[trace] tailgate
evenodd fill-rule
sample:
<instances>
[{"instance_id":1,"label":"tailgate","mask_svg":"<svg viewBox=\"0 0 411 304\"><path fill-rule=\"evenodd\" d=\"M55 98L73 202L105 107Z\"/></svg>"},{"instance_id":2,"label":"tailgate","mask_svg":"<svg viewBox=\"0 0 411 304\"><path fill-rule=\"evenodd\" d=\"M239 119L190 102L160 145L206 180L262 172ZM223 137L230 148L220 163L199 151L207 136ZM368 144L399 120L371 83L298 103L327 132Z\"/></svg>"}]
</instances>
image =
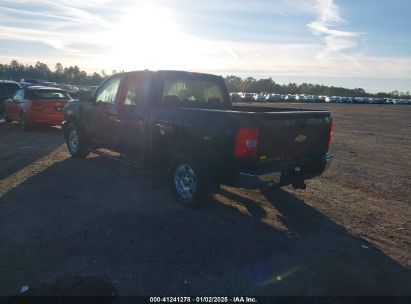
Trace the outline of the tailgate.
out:
<instances>
[{"instance_id":1,"label":"tailgate","mask_svg":"<svg viewBox=\"0 0 411 304\"><path fill-rule=\"evenodd\" d=\"M282 163L312 157L317 157L326 153L330 129L331 112L325 111L293 111L291 112L279 112L259 113L258 121L260 129L259 152L259 159L261 163Z\"/></svg>"}]
</instances>

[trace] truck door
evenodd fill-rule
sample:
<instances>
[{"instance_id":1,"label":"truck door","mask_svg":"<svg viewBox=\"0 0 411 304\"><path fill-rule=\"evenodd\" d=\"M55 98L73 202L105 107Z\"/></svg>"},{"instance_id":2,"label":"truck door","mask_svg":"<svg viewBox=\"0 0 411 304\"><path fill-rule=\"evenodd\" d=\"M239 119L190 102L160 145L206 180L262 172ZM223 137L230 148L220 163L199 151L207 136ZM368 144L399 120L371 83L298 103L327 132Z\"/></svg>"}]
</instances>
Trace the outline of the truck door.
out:
<instances>
[{"instance_id":1,"label":"truck door","mask_svg":"<svg viewBox=\"0 0 411 304\"><path fill-rule=\"evenodd\" d=\"M119 101L118 114L118 125L115 130L116 134L114 135L116 139L118 150L131 157L144 162L145 153L148 143L146 139L146 124L148 111L147 102L150 80L149 73L143 72L126 74Z\"/></svg>"},{"instance_id":2,"label":"truck door","mask_svg":"<svg viewBox=\"0 0 411 304\"><path fill-rule=\"evenodd\" d=\"M88 138L95 144L102 147L112 148L114 144L114 133L113 128L117 122L117 102L119 89L122 76L114 76L105 81L98 89L95 95L95 100L84 106L84 114L83 112L85 130Z\"/></svg>"}]
</instances>

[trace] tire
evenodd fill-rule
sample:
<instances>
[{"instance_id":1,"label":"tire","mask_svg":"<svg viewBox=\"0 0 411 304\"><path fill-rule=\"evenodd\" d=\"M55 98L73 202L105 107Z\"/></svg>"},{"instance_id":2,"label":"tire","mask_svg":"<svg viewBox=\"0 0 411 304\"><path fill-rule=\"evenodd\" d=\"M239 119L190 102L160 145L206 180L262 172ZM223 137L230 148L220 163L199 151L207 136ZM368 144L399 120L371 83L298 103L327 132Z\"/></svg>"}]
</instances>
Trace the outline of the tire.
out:
<instances>
[{"instance_id":1,"label":"tire","mask_svg":"<svg viewBox=\"0 0 411 304\"><path fill-rule=\"evenodd\" d=\"M79 129L75 124L70 124L69 128L68 129L66 140L67 147L71 155L76 158L86 158L89 153L89 151L87 145L86 140L82 133Z\"/></svg>"},{"instance_id":2,"label":"tire","mask_svg":"<svg viewBox=\"0 0 411 304\"><path fill-rule=\"evenodd\" d=\"M26 114L23 111L20 115L20 119L19 124L20 122L20 128L25 131L28 131L30 128L30 126L29 126Z\"/></svg>"},{"instance_id":3,"label":"tire","mask_svg":"<svg viewBox=\"0 0 411 304\"><path fill-rule=\"evenodd\" d=\"M178 156L173 160L169 170L169 185L171 193L178 203L184 206L191 207L198 207L203 205L209 201L213 197L214 193L213 181L208 173L198 161L192 157L186 154L183 154Z\"/></svg>"}]
</instances>

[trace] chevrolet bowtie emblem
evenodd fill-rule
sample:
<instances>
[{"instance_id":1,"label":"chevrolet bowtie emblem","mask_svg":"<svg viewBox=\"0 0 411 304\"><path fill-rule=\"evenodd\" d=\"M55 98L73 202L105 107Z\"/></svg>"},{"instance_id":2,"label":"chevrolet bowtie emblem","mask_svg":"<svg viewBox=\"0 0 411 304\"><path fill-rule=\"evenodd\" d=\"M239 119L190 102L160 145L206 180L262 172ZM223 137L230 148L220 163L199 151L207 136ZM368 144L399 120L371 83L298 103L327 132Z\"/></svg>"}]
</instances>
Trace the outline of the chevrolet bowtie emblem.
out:
<instances>
[{"instance_id":1,"label":"chevrolet bowtie emblem","mask_svg":"<svg viewBox=\"0 0 411 304\"><path fill-rule=\"evenodd\" d=\"M295 142L302 143L306 140L307 137L304 135L301 134L299 135L295 138Z\"/></svg>"}]
</instances>

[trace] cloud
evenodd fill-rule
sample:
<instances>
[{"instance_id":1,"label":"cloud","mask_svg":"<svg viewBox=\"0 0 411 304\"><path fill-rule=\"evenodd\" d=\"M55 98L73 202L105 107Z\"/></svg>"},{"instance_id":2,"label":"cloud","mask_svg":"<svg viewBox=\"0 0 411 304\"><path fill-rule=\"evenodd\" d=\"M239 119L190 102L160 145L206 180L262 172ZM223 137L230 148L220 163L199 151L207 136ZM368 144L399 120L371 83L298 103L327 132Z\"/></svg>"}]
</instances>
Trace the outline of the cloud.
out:
<instances>
[{"instance_id":1,"label":"cloud","mask_svg":"<svg viewBox=\"0 0 411 304\"><path fill-rule=\"evenodd\" d=\"M14 1L4 0L3 4L0 8L0 12L3 12L7 14L12 14L23 18L29 18L30 15L35 21L42 22L49 19L53 21L57 19L76 22L81 24L96 25L104 27L107 27L111 24L97 14L93 13L92 9L96 7L97 3L96 1L85 1L82 2L89 2L89 5L80 5L79 1L70 2L62 0L56 0L52 1L48 0L39 0L35 2L27 0L12 0ZM102 1L101 6L104 7L104 1Z\"/></svg>"},{"instance_id":2,"label":"cloud","mask_svg":"<svg viewBox=\"0 0 411 304\"><path fill-rule=\"evenodd\" d=\"M326 46L325 50L318 55L322 58L338 54L343 55L342 51L354 48L358 46L357 38L359 37L359 33L337 29L335 27L345 22L345 19L341 15L339 7L335 4L334 0L314 0L312 7L317 12L317 16L316 20L306 25L314 35L322 39Z\"/></svg>"}]
</instances>

